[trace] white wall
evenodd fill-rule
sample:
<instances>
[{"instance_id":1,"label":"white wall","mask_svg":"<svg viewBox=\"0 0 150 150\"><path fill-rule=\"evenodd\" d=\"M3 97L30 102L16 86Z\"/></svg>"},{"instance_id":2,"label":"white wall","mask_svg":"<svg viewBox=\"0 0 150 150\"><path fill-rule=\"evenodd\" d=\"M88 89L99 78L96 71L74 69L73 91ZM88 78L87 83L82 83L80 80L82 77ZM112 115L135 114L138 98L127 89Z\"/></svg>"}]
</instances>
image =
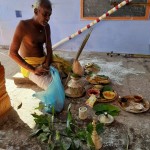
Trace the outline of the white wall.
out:
<instances>
[{"instance_id":1,"label":"white wall","mask_svg":"<svg viewBox=\"0 0 150 150\"><path fill-rule=\"evenodd\" d=\"M31 18L32 16L32 6L33 0L0 0L0 45L10 45L11 40L16 27L20 19L24 19ZM21 10L22 12L22 18L16 18L15 10Z\"/></svg>"},{"instance_id":2,"label":"white wall","mask_svg":"<svg viewBox=\"0 0 150 150\"><path fill-rule=\"evenodd\" d=\"M150 20L142 21L119 21L103 20L92 27L94 28L86 46L84 51L110 52L110 51L126 53L131 53L150 54ZM80 19L80 0L51 0L53 5L53 13L50 22L52 34L52 43L54 44L74 33L85 26L92 21L84 21ZM15 14L15 10L21 10L23 15L22 19L31 18L33 15L33 11L31 7L33 0L0 0L1 5L0 6L0 45L9 45L15 28L20 18L16 18ZM71 50L77 50L83 38L88 31L85 32L66 43L56 49Z\"/></svg>"}]
</instances>

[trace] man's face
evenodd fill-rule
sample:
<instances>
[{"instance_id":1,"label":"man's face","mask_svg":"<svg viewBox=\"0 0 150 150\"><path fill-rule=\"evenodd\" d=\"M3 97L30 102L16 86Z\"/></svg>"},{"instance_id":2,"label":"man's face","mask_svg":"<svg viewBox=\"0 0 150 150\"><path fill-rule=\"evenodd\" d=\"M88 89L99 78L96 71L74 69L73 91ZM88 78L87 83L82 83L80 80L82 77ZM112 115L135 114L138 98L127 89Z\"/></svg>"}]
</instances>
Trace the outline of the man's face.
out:
<instances>
[{"instance_id":1,"label":"man's face","mask_svg":"<svg viewBox=\"0 0 150 150\"><path fill-rule=\"evenodd\" d=\"M38 21L42 26L46 26L48 22L50 19L51 13L52 15L52 10L49 8L40 7L39 6L38 11L37 18L38 16Z\"/></svg>"}]
</instances>

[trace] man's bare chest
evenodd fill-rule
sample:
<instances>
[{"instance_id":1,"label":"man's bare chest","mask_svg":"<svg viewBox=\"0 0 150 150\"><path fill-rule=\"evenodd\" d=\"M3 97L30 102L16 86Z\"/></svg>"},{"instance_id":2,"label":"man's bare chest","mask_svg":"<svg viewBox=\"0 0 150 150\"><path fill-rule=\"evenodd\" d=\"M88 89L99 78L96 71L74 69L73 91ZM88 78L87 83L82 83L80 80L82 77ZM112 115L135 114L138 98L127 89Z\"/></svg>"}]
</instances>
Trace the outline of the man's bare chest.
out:
<instances>
[{"instance_id":1,"label":"man's bare chest","mask_svg":"<svg viewBox=\"0 0 150 150\"><path fill-rule=\"evenodd\" d=\"M40 29L42 30L33 30L27 31L25 36L24 37L23 41L26 43L33 44L31 45L41 44L45 43L46 38L44 30Z\"/></svg>"}]
</instances>

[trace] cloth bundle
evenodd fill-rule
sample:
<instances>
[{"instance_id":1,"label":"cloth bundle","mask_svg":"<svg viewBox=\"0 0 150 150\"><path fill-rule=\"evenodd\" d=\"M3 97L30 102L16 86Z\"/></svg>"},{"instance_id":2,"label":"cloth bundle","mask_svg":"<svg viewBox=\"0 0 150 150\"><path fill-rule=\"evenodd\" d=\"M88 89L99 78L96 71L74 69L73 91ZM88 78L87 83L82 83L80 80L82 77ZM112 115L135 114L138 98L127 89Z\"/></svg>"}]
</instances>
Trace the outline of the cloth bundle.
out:
<instances>
[{"instance_id":1,"label":"cloth bundle","mask_svg":"<svg viewBox=\"0 0 150 150\"><path fill-rule=\"evenodd\" d=\"M47 89L47 90L33 94L33 96L41 100L41 101L44 105L45 106L44 108L45 112L51 113L52 109L53 106L56 112L58 112L62 111L62 110L64 106L65 96L65 94L64 89L62 84L61 81L58 70L51 66L50 69L50 73L52 77L52 80Z\"/></svg>"}]
</instances>

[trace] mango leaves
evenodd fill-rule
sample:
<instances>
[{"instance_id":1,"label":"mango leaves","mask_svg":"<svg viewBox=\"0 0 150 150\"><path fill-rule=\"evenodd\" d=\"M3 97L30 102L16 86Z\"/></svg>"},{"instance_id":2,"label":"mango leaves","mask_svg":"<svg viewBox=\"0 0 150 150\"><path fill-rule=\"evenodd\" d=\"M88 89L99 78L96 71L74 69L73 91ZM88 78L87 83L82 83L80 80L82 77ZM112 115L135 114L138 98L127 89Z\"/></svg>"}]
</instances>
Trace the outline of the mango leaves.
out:
<instances>
[{"instance_id":1,"label":"mango leaves","mask_svg":"<svg viewBox=\"0 0 150 150\"><path fill-rule=\"evenodd\" d=\"M71 112L71 103L68 107L66 122L57 119L55 119L55 112L53 108L52 110L52 114L41 114L43 115L32 114L32 115L34 118L36 124L36 128L32 134L31 136L37 136L38 139L43 143L47 143L48 147L48 149L53 150L58 150L56 149L63 150L82 150L83 148L87 150L90 150L94 148L94 145L91 136L93 129L92 123L89 123L88 125L81 127L82 126L79 127ZM103 125L99 123L97 123L96 129L98 134L100 134L103 130ZM59 128L58 129L58 125L60 122L63 127ZM66 126L62 124L65 123L66 123Z\"/></svg>"},{"instance_id":2,"label":"mango leaves","mask_svg":"<svg viewBox=\"0 0 150 150\"><path fill-rule=\"evenodd\" d=\"M96 115L99 115L104 113L105 112L106 112L111 115L113 116L117 116L119 114L120 110L119 108L113 105L107 104L98 104L93 107L93 108L95 111Z\"/></svg>"}]
</instances>

